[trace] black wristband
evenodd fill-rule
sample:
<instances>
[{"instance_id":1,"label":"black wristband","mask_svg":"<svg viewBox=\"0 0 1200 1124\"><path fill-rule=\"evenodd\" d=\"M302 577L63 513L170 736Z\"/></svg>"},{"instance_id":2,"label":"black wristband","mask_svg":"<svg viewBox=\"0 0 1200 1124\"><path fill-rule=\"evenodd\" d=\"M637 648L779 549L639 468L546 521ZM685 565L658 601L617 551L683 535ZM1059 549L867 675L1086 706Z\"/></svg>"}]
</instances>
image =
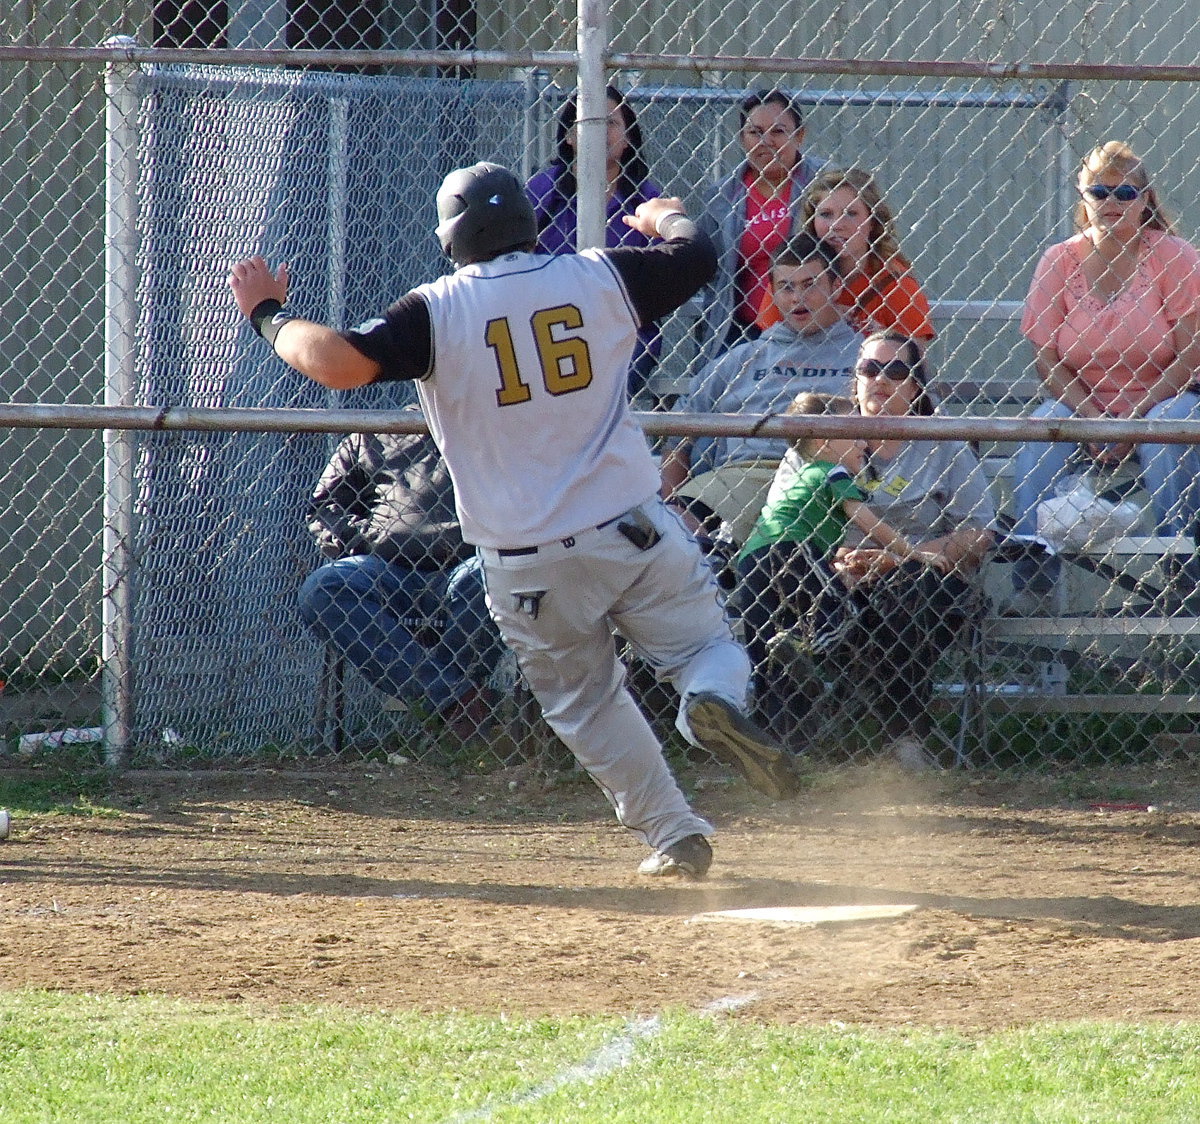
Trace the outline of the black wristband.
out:
<instances>
[{"instance_id":1,"label":"black wristband","mask_svg":"<svg viewBox=\"0 0 1200 1124\"><path fill-rule=\"evenodd\" d=\"M249 319L255 331L274 348L275 337L284 324L293 319L291 315L283 311L283 305L272 297L262 301L252 310Z\"/></svg>"}]
</instances>

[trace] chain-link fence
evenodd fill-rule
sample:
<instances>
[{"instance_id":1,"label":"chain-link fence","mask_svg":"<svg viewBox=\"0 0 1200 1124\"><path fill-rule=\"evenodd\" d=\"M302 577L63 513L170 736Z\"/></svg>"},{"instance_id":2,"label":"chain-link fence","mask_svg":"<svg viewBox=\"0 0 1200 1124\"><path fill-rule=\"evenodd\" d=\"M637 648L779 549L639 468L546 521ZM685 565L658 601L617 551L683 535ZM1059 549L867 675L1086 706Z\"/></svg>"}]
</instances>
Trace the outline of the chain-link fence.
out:
<instances>
[{"instance_id":1,"label":"chain-link fence","mask_svg":"<svg viewBox=\"0 0 1200 1124\"><path fill-rule=\"evenodd\" d=\"M1200 698L1194 564L1194 335L1200 301L1187 248L1199 210L1193 104L1200 37L1182 8L1100 12L1092 5L979 10L919 3L849 11L614 7L606 23L547 5L487 10L454 0L415 9L385 2L12 4L0 16L0 85L9 109L0 159L5 399L52 412L3 431L8 530L0 547L0 732L10 753L47 753L100 731L132 761L345 751L505 761L549 744L487 619L471 552L441 534L447 485L426 443L402 431L345 441L325 423L222 428L222 409L399 410L412 398L404 385L328 394L287 371L238 319L226 285L230 263L253 252L290 264L297 311L345 328L446 268L433 235L433 193L447 170L481 158L505 162L530 183L548 253L621 234L620 211L648 193L679 194L718 242L723 264L715 284L639 342L629 379L669 485L703 541L758 663L756 702L762 719L800 748L839 759L878 752L982 764L1188 751ZM949 430L859 427L875 445L851 486L901 534L886 565L932 538L935 547L884 582L791 547L740 559L765 501L778 509L771 535L793 545L801 459L829 463L831 448L788 451L787 436L845 438L849 419L756 426L806 391L858 396L867 419L921 411L919 401L868 406L869 387L911 388L922 381ZM1042 326L1021 322L1036 264L1062 243L1080 252L1039 306ZM157 424L66 424L51 408L102 404L164 411ZM667 734L676 700L634 661L630 681ZM801 227L827 240L824 266L808 249L773 267L775 252ZM1151 198L1179 217L1177 244L1121 215L1145 216ZM890 379L919 355L906 345L861 343L878 326L919 339L920 375ZM1110 138L1126 140L1144 165L1117 152L1079 175L1082 158ZM1045 397L1067 403L1047 422L986 421L1029 417ZM711 411L747 418L697 429L688 420ZM1085 241L1069 242L1082 198Z\"/></svg>"}]
</instances>

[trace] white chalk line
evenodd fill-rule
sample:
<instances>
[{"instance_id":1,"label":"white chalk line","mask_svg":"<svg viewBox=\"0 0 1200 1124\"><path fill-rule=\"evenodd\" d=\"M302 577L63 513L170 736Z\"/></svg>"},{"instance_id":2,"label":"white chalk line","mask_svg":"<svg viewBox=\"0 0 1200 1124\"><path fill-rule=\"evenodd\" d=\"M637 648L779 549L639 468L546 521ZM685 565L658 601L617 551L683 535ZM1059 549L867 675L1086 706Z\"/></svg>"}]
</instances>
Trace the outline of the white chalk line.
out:
<instances>
[{"instance_id":1,"label":"white chalk line","mask_svg":"<svg viewBox=\"0 0 1200 1124\"><path fill-rule=\"evenodd\" d=\"M661 1016L655 1015L630 1022L622 1034L606 1042L589 1058L560 1072L543 1083L499 1101L449 1117L444 1124L457 1124L488 1119L501 1109L535 1102L567 1086L594 1081L630 1063L636 1054L638 1042L655 1037L661 1029ZM704 1017L711 1017L737 1010L755 1001L759 995L752 993L747 995L722 997L707 1004L697 1012Z\"/></svg>"}]
</instances>

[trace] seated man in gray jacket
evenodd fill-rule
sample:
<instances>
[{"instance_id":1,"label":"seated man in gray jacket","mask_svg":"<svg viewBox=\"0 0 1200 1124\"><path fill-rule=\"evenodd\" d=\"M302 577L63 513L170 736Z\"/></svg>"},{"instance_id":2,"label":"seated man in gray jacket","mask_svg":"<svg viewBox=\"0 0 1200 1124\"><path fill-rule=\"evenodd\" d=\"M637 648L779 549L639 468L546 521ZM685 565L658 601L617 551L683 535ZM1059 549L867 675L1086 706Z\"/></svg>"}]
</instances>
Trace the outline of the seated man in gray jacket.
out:
<instances>
[{"instance_id":1,"label":"seated man in gray jacket","mask_svg":"<svg viewBox=\"0 0 1200 1124\"><path fill-rule=\"evenodd\" d=\"M836 252L807 234L796 235L777 253L771 268L772 295L784 319L757 339L735 346L701 370L694 378L689 393L678 402L677 410L697 413L782 414L798 393L809 391L839 395L850 393L861 334L845 319L846 309L834 301L839 285ZM663 496L672 497L689 478L733 462L753 460L780 461L789 447L783 438L703 437L679 440L664 455L662 463Z\"/></svg>"},{"instance_id":2,"label":"seated man in gray jacket","mask_svg":"<svg viewBox=\"0 0 1200 1124\"><path fill-rule=\"evenodd\" d=\"M422 434L351 434L341 442L324 471L310 503L308 526L322 552L333 559L312 572L297 595L301 614L314 635L337 648L370 683L388 696L410 701L421 699L464 741L476 737L489 712L483 690L504 649L488 612L479 560L461 538L449 473L432 439Z\"/></svg>"}]
</instances>

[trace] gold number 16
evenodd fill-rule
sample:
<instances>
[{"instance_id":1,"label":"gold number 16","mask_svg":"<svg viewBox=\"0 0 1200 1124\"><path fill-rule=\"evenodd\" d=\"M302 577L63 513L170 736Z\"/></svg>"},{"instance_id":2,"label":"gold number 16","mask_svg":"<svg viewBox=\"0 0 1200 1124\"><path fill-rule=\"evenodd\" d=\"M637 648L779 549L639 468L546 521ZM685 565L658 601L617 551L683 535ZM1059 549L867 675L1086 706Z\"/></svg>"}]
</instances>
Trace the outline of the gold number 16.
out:
<instances>
[{"instance_id":1,"label":"gold number 16","mask_svg":"<svg viewBox=\"0 0 1200 1124\"><path fill-rule=\"evenodd\" d=\"M537 311L530 320L545 388L552 395L560 395L583 389L593 380L588 345L581 336L555 337L555 330L576 331L584 327L581 311L573 304ZM530 401L532 394L529 385L521 377L508 318L499 318L487 322L485 337L486 345L493 350L500 375L500 385L496 393L498 405L507 406Z\"/></svg>"}]
</instances>

